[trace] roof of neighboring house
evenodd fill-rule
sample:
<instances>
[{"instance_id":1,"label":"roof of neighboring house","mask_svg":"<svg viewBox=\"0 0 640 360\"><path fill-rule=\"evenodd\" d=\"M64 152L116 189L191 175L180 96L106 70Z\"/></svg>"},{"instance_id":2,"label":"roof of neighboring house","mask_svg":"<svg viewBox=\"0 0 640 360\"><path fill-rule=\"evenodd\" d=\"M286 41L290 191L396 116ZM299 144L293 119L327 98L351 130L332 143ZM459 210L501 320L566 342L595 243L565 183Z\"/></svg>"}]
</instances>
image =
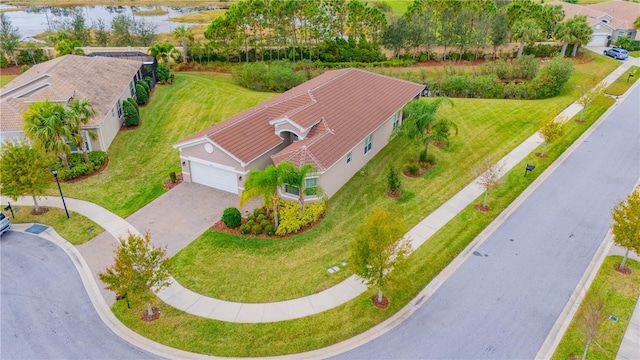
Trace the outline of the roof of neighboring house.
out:
<instances>
[{"instance_id":1,"label":"roof of neighboring house","mask_svg":"<svg viewBox=\"0 0 640 360\"><path fill-rule=\"evenodd\" d=\"M311 128L306 138L293 143L272 157L274 164L287 160L299 166L304 163L310 163L320 170L327 169L357 145L424 89L423 85L351 68L329 71L267 101L181 141L175 147L182 147L200 139L207 138L220 146L245 164L249 163L285 141L275 133L275 127L269 121L286 119L304 129Z\"/></svg>"},{"instance_id":2,"label":"roof of neighboring house","mask_svg":"<svg viewBox=\"0 0 640 360\"><path fill-rule=\"evenodd\" d=\"M59 102L66 105L71 99L88 99L97 113L86 126L96 126L101 124L107 114L112 108L124 90L128 89L129 83L140 68L142 62L136 61L105 57L88 57L72 55L67 55L36 65L4 86L0 90L0 131L22 131L23 127L22 113L28 108L29 103L47 99L53 102Z\"/></svg>"},{"instance_id":3,"label":"roof of neighboring house","mask_svg":"<svg viewBox=\"0 0 640 360\"><path fill-rule=\"evenodd\" d=\"M635 29L634 22L640 15L640 3L638 3L629 1L614 0L595 4L587 5L588 8L606 13L613 17L610 24L617 29Z\"/></svg>"},{"instance_id":4,"label":"roof of neighboring house","mask_svg":"<svg viewBox=\"0 0 640 360\"><path fill-rule=\"evenodd\" d=\"M586 6L569 3L562 1L554 1L556 2L546 3L549 5L559 5L563 8L565 15L565 19L569 19L578 16L586 16L587 23L591 26L601 22L601 18L607 15L605 12L600 11L596 9L592 9Z\"/></svg>"}]
</instances>

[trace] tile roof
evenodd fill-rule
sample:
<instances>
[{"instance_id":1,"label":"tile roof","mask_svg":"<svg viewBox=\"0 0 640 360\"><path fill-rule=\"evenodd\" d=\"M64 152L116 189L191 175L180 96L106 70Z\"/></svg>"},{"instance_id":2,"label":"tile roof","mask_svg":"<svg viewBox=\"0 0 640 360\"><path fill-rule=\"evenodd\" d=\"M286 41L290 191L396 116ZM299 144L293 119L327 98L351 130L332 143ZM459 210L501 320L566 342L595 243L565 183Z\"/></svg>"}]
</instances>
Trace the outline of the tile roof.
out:
<instances>
[{"instance_id":1,"label":"tile roof","mask_svg":"<svg viewBox=\"0 0 640 360\"><path fill-rule=\"evenodd\" d=\"M565 19L569 19L578 16L586 16L587 22L590 26L600 22L600 18L606 15L606 13L585 6L569 3L562 1L555 1L546 4L549 5L559 5L563 8L565 15Z\"/></svg>"},{"instance_id":2,"label":"tile roof","mask_svg":"<svg viewBox=\"0 0 640 360\"><path fill-rule=\"evenodd\" d=\"M50 101L67 103L71 98L78 99L86 98L91 102L97 113L89 122L87 126L96 126L100 125L124 90L128 89L129 83L140 68L142 63L138 61L104 57L88 57L72 55L66 55L34 66L24 73L4 86L0 90L0 131L19 131L23 130L22 114L31 102L49 99Z\"/></svg>"},{"instance_id":3,"label":"tile roof","mask_svg":"<svg viewBox=\"0 0 640 360\"><path fill-rule=\"evenodd\" d=\"M274 126L269 121L286 118L303 128L313 127L306 138L291 144L273 157L274 163L288 160L297 165L309 162L321 170L328 168L356 146L414 97L422 91L423 85L351 68L329 71L263 103L181 141L176 146L181 147L205 137L216 143L246 164L256 159L275 147L283 143L283 139L276 135Z\"/></svg>"},{"instance_id":4,"label":"tile roof","mask_svg":"<svg viewBox=\"0 0 640 360\"><path fill-rule=\"evenodd\" d=\"M617 29L623 29L627 30L634 29L634 22L640 15L640 3L628 1L613 0L596 4L587 5L588 8L597 11L601 11L608 14L612 17L611 25Z\"/></svg>"}]
</instances>

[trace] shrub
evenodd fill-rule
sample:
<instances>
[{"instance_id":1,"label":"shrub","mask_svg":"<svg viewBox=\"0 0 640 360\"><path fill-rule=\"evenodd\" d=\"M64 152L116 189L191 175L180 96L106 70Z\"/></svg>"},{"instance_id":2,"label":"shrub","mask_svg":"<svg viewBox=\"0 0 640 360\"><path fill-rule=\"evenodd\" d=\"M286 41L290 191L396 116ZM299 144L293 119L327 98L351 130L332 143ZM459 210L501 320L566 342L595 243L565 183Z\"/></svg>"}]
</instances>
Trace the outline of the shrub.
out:
<instances>
[{"instance_id":1,"label":"shrub","mask_svg":"<svg viewBox=\"0 0 640 360\"><path fill-rule=\"evenodd\" d=\"M253 220L247 220L246 224L250 226L251 227L252 227L256 224L255 221L256 220L251 219Z\"/></svg>"},{"instance_id":2,"label":"shrub","mask_svg":"<svg viewBox=\"0 0 640 360\"><path fill-rule=\"evenodd\" d=\"M419 155L419 162L420 164L431 165L436 163L436 158L434 154L427 154L426 150L422 150Z\"/></svg>"},{"instance_id":3,"label":"shrub","mask_svg":"<svg viewBox=\"0 0 640 360\"><path fill-rule=\"evenodd\" d=\"M1 55L0 56L0 68L5 68L9 66L9 62L7 58Z\"/></svg>"},{"instance_id":4,"label":"shrub","mask_svg":"<svg viewBox=\"0 0 640 360\"><path fill-rule=\"evenodd\" d=\"M241 213L236 207L230 207L225 209L222 216L222 220L225 225L229 228L235 228L241 225L242 219ZM175 178L175 173L173 173L173 174Z\"/></svg>"},{"instance_id":5,"label":"shrub","mask_svg":"<svg viewBox=\"0 0 640 360\"><path fill-rule=\"evenodd\" d=\"M251 230L251 226L247 224L242 224L239 229L241 234L248 234Z\"/></svg>"},{"instance_id":6,"label":"shrub","mask_svg":"<svg viewBox=\"0 0 640 360\"><path fill-rule=\"evenodd\" d=\"M139 118L140 112L139 107L135 99L131 98L127 98L126 101L128 101L135 109L138 116Z\"/></svg>"},{"instance_id":7,"label":"shrub","mask_svg":"<svg viewBox=\"0 0 640 360\"><path fill-rule=\"evenodd\" d=\"M264 208L263 207L259 207L254 209L253 214L254 217L258 218L259 215L264 215L266 213Z\"/></svg>"},{"instance_id":8,"label":"shrub","mask_svg":"<svg viewBox=\"0 0 640 360\"><path fill-rule=\"evenodd\" d=\"M175 184L177 181L177 177L175 172L170 172L169 175L171 182Z\"/></svg>"},{"instance_id":9,"label":"shrub","mask_svg":"<svg viewBox=\"0 0 640 360\"><path fill-rule=\"evenodd\" d=\"M93 164L95 169L99 169L104 163L106 160L107 156L106 152L102 151L90 151L88 154L89 159L92 164Z\"/></svg>"},{"instance_id":10,"label":"shrub","mask_svg":"<svg viewBox=\"0 0 640 360\"><path fill-rule=\"evenodd\" d=\"M124 116L125 120L125 125L129 127L133 126L137 126L139 123L139 115L134 105L132 105L130 101L124 101L122 105L123 107Z\"/></svg>"},{"instance_id":11,"label":"shrub","mask_svg":"<svg viewBox=\"0 0 640 360\"><path fill-rule=\"evenodd\" d=\"M297 73L294 71L293 64L288 61L276 61L269 64L259 61L254 63L246 63L239 69L232 72L233 79L240 85L247 88L259 91L269 91L282 92L301 84L307 80L305 73Z\"/></svg>"},{"instance_id":12,"label":"shrub","mask_svg":"<svg viewBox=\"0 0 640 360\"><path fill-rule=\"evenodd\" d=\"M325 213L325 205L320 202L313 203L304 205L302 218L299 215L299 205L297 202L285 201L280 200L278 203L279 215L279 225L276 231L276 235L284 235L290 233L294 233L300 230L300 228L318 220Z\"/></svg>"},{"instance_id":13,"label":"shrub","mask_svg":"<svg viewBox=\"0 0 640 360\"><path fill-rule=\"evenodd\" d=\"M536 91L536 97L540 99L548 98L560 94L564 86L569 79L573 70L573 66L570 60L559 57L555 57L545 65L538 73L536 77L533 81L533 85Z\"/></svg>"},{"instance_id":14,"label":"shrub","mask_svg":"<svg viewBox=\"0 0 640 360\"><path fill-rule=\"evenodd\" d=\"M143 85L137 83L136 88L136 96L138 104L144 104L148 103L149 95L146 89Z\"/></svg>"},{"instance_id":15,"label":"shrub","mask_svg":"<svg viewBox=\"0 0 640 360\"><path fill-rule=\"evenodd\" d=\"M252 226L251 231L253 234L258 235L262 233L263 231L263 229L261 225L259 224L254 224L256 225Z\"/></svg>"},{"instance_id":16,"label":"shrub","mask_svg":"<svg viewBox=\"0 0 640 360\"><path fill-rule=\"evenodd\" d=\"M409 164L405 166L405 170L408 174L413 175L417 175L420 173L420 169L418 165L414 164Z\"/></svg>"},{"instance_id":17,"label":"shrub","mask_svg":"<svg viewBox=\"0 0 640 360\"><path fill-rule=\"evenodd\" d=\"M247 217L247 221L253 222L255 221L255 217L254 215L250 215Z\"/></svg>"},{"instance_id":18,"label":"shrub","mask_svg":"<svg viewBox=\"0 0 640 360\"><path fill-rule=\"evenodd\" d=\"M388 173L387 183L388 181L387 189L392 192L395 193L399 192L401 187L401 182L397 171L395 167L391 166L389 169L389 175Z\"/></svg>"},{"instance_id":19,"label":"shrub","mask_svg":"<svg viewBox=\"0 0 640 360\"><path fill-rule=\"evenodd\" d=\"M20 50L18 54L17 59L18 64L22 65L27 64L33 64L33 65L47 61L50 58L46 54L43 49L39 48L35 49L26 49Z\"/></svg>"},{"instance_id":20,"label":"shrub","mask_svg":"<svg viewBox=\"0 0 640 360\"><path fill-rule=\"evenodd\" d=\"M256 217L256 222L259 223L260 223L266 219L266 216L263 214L258 214Z\"/></svg>"},{"instance_id":21,"label":"shrub","mask_svg":"<svg viewBox=\"0 0 640 360\"><path fill-rule=\"evenodd\" d=\"M59 175L60 179L67 181L78 177L83 175L87 175L93 173L94 168L92 163L87 163L81 162L83 163L73 166L70 165L70 168L63 168L59 171Z\"/></svg>"},{"instance_id":22,"label":"shrub","mask_svg":"<svg viewBox=\"0 0 640 360\"><path fill-rule=\"evenodd\" d=\"M160 82L165 81L165 82L169 80L170 76L170 72L169 68L163 65L158 65L157 69L156 70L156 80Z\"/></svg>"},{"instance_id":23,"label":"shrub","mask_svg":"<svg viewBox=\"0 0 640 360\"><path fill-rule=\"evenodd\" d=\"M29 70L31 68L27 65L22 65L20 69L20 72L23 73Z\"/></svg>"},{"instance_id":24,"label":"shrub","mask_svg":"<svg viewBox=\"0 0 640 360\"><path fill-rule=\"evenodd\" d=\"M269 221L265 219L266 220L263 220L259 223L262 228L264 228L269 225L270 225L270 222Z\"/></svg>"},{"instance_id":25,"label":"shrub","mask_svg":"<svg viewBox=\"0 0 640 360\"><path fill-rule=\"evenodd\" d=\"M138 80L136 83L137 86L139 84L146 88L148 94L151 94L151 88L148 81L142 80Z\"/></svg>"},{"instance_id":26,"label":"shrub","mask_svg":"<svg viewBox=\"0 0 640 360\"><path fill-rule=\"evenodd\" d=\"M271 224L267 224L269 225L264 226L264 230L266 235L271 236L275 235L275 229L273 225Z\"/></svg>"}]
</instances>

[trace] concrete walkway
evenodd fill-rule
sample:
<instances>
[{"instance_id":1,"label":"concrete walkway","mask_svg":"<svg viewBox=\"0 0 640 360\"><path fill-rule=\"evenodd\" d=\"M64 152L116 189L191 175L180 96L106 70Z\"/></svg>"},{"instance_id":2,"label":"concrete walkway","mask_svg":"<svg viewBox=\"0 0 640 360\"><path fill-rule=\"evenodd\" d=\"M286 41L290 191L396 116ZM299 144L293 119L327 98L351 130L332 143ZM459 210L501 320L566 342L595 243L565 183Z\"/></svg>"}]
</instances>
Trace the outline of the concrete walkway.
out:
<instances>
[{"instance_id":1,"label":"concrete walkway","mask_svg":"<svg viewBox=\"0 0 640 360\"><path fill-rule=\"evenodd\" d=\"M194 315L222 321L244 323L262 323L295 319L316 314L340 305L358 296L366 291L366 286L355 276L351 276L342 282L324 291L304 297L279 302L252 304L224 301L207 297L186 289L173 279L171 285L157 293L161 300L178 309ZM459 192L415 226L407 233L415 250L484 192L482 188L475 180ZM110 241L126 237L128 232L138 235L142 233L127 221L99 206L82 200L67 198L68 208L89 218L103 227L112 237ZM503 166L502 175L510 170L538 147L543 141L536 132L499 161ZM113 251L106 251L103 240L99 249L83 254L95 275L113 262ZM620 66L602 81L609 84L627 71L629 67L640 62L638 59L631 59ZM570 119L581 111L581 106L574 103L559 114L556 119ZM42 206L63 207L59 197L43 197L41 201ZM434 292L445 279L446 274L441 274L431 283L430 290ZM29 198L20 198L15 205L31 205L33 201ZM113 294L103 290L103 294L108 304L114 302ZM0 202L5 203L9 200L0 196ZM171 253L175 254L179 249L173 247ZM183 240L180 247L189 244ZM98 243L95 239L88 243ZM171 191L162 197L170 196ZM164 242L156 245L168 245Z\"/></svg>"}]
</instances>

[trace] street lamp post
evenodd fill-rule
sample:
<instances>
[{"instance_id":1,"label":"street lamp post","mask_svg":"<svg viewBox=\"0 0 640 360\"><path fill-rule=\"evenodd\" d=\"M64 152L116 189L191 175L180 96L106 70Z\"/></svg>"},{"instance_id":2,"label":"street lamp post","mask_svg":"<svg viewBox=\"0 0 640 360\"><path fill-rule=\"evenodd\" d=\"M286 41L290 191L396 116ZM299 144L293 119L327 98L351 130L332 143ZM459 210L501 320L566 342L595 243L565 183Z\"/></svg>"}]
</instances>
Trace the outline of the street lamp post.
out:
<instances>
[{"instance_id":1,"label":"street lamp post","mask_svg":"<svg viewBox=\"0 0 640 360\"><path fill-rule=\"evenodd\" d=\"M52 168L51 170L56 180L56 182L58 186L61 197L66 214L66 215L68 219L70 218L66 205L62 191L59 183L58 176L58 172L56 168Z\"/></svg>"}]
</instances>

